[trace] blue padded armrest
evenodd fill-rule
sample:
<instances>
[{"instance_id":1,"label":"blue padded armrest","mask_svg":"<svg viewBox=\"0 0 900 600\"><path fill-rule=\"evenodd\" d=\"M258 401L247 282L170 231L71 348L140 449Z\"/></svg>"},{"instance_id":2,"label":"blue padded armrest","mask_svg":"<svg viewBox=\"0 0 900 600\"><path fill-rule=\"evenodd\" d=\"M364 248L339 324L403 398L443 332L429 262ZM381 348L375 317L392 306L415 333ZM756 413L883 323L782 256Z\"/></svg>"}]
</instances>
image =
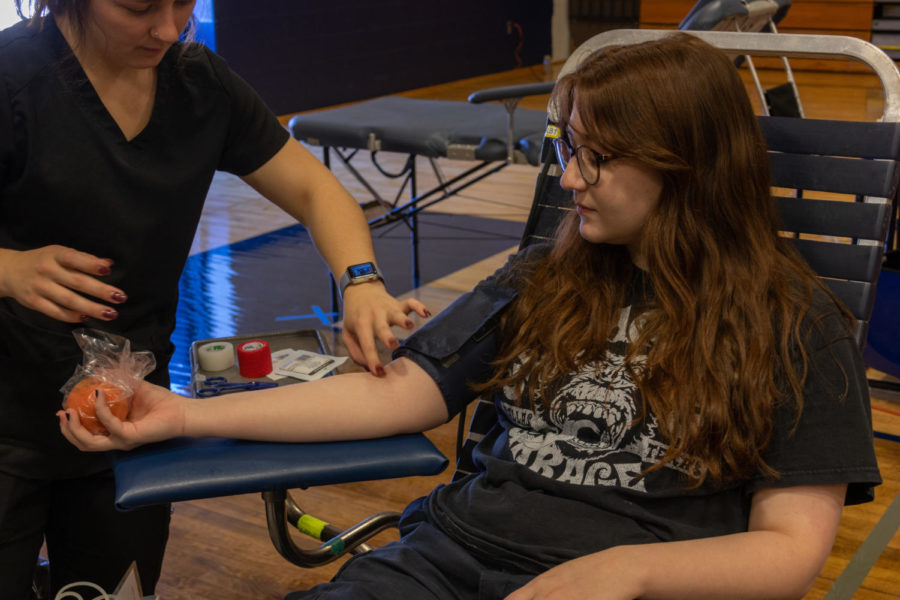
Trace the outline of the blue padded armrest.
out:
<instances>
[{"instance_id":1,"label":"blue padded armrest","mask_svg":"<svg viewBox=\"0 0 900 600\"><path fill-rule=\"evenodd\" d=\"M149 505L204 498L368 480L420 475L434 475L444 470L449 462L423 434L413 434L380 439L322 443L267 443L218 438L194 439L180 438L139 448L134 451L115 453L116 507L124 510Z\"/></svg>"},{"instance_id":2,"label":"blue padded armrest","mask_svg":"<svg viewBox=\"0 0 900 600\"><path fill-rule=\"evenodd\" d=\"M537 95L549 94L555 85L555 81L543 82L501 87L479 90L470 94L467 100L471 103L476 104L492 101L499 101L519 99L530 96Z\"/></svg>"}]
</instances>

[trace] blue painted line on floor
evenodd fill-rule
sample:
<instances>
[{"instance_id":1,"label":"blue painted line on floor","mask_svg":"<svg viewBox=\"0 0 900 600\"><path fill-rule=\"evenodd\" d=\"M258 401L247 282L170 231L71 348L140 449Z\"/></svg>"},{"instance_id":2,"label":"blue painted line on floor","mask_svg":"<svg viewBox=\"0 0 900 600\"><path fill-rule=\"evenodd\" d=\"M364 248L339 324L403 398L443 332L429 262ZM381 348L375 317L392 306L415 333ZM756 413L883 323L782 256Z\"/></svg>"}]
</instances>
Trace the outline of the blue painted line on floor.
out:
<instances>
[{"instance_id":1,"label":"blue painted line on floor","mask_svg":"<svg viewBox=\"0 0 900 600\"><path fill-rule=\"evenodd\" d=\"M274 318L277 321L300 320L305 319L318 319L323 325L330 326L338 315L334 312L325 312L317 304L310 307L312 308L313 314L283 316Z\"/></svg>"},{"instance_id":2,"label":"blue painted line on floor","mask_svg":"<svg viewBox=\"0 0 900 600\"><path fill-rule=\"evenodd\" d=\"M845 568L825 596L823 600L851 600L900 527L900 496L896 496L887 508L873 529L860 546ZM874 437L900 443L900 436L874 431Z\"/></svg>"},{"instance_id":3,"label":"blue painted line on floor","mask_svg":"<svg viewBox=\"0 0 900 600\"><path fill-rule=\"evenodd\" d=\"M875 430L872 435L876 438L887 440L887 441L900 442L900 436L881 432Z\"/></svg>"},{"instance_id":4,"label":"blue painted line on floor","mask_svg":"<svg viewBox=\"0 0 900 600\"><path fill-rule=\"evenodd\" d=\"M878 522L859 548L825 596L823 600L852 600L867 576L900 527L900 495L889 505Z\"/></svg>"},{"instance_id":5,"label":"blue painted line on floor","mask_svg":"<svg viewBox=\"0 0 900 600\"><path fill-rule=\"evenodd\" d=\"M319 319L322 324L327 326L331 324L335 319L331 317L337 317L337 313L333 312L325 313L317 304L312 306L313 311Z\"/></svg>"}]
</instances>

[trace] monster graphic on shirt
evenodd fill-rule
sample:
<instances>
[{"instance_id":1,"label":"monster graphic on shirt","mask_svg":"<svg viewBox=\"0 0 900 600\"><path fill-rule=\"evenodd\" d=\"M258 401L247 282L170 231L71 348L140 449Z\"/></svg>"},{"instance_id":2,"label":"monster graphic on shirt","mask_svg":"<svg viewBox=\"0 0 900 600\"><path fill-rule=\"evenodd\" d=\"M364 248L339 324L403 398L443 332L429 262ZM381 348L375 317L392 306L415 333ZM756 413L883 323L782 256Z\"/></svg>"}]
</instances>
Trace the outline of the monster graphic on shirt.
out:
<instances>
[{"instance_id":1,"label":"monster graphic on shirt","mask_svg":"<svg viewBox=\"0 0 900 600\"><path fill-rule=\"evenodd\" d=\"M558 482L586 486L613 486L645 491L645 479L640 476L643 470L659 461L668 449L665 441L660 438L656 417L652 413L640 420L639 392L628 369L624 368L629 340L634 338L636 323L630 321L630 306L620 311L619 324L603 359L589 363L572 375L558 388L547 412L537 401L534 409L514 405L514 390L508 388L503 390L506 400L501 403L504 416L511 424L508 430L510 452L516 462L543 476ZM685 472L688 466L681 461L665 467ZM632 363L631 369L639 369L643 361L639 358Z\"/></svg>"}]
</instances>

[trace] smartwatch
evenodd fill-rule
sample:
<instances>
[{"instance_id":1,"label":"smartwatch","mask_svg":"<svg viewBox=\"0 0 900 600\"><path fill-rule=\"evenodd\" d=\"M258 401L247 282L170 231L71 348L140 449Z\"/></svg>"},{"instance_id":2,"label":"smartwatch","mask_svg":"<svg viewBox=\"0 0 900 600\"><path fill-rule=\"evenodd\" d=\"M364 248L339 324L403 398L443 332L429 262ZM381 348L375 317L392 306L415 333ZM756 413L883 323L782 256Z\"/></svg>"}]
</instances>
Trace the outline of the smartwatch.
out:
<instances>
[{"instance_id":1,"label":"smartwatch","mask_svg":"<svg viewBox=\"0 0 900 600\"><path fill-rule=\"evenodd\" d=\"M342 298L346 289L350 285L363 283L376 280L385 281L378 267L372 261L349 266L341 278L339 283L339 287Z\"/></svg>"}]
</instances>

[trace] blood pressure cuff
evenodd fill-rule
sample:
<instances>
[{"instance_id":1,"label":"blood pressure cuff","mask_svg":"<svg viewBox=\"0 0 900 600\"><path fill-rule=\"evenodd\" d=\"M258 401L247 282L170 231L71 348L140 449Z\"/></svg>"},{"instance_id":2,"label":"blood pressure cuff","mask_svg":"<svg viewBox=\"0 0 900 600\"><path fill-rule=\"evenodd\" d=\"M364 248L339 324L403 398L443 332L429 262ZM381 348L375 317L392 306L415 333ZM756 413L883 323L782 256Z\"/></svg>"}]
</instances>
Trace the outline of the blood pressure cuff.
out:
<instances>
[{"instance_id":1,"label":"blood pressure cuff","mask_svg":"<svg viewBox=\"0 0 900 600\"><path fill-rule=\"evenodd\" d=\"M494 367L490 364L498 351L497 328L500 316L518 294L523 263L541 255L543 246L534 246L510 258L506 265L487 279L478 284L474 290L462 296L403 342L393 354L394 358L406 357L414 361L434 379L441 391L451 419L476 397L471 385L487 381L492 376Z\"/></svg>"}]
</instances>

